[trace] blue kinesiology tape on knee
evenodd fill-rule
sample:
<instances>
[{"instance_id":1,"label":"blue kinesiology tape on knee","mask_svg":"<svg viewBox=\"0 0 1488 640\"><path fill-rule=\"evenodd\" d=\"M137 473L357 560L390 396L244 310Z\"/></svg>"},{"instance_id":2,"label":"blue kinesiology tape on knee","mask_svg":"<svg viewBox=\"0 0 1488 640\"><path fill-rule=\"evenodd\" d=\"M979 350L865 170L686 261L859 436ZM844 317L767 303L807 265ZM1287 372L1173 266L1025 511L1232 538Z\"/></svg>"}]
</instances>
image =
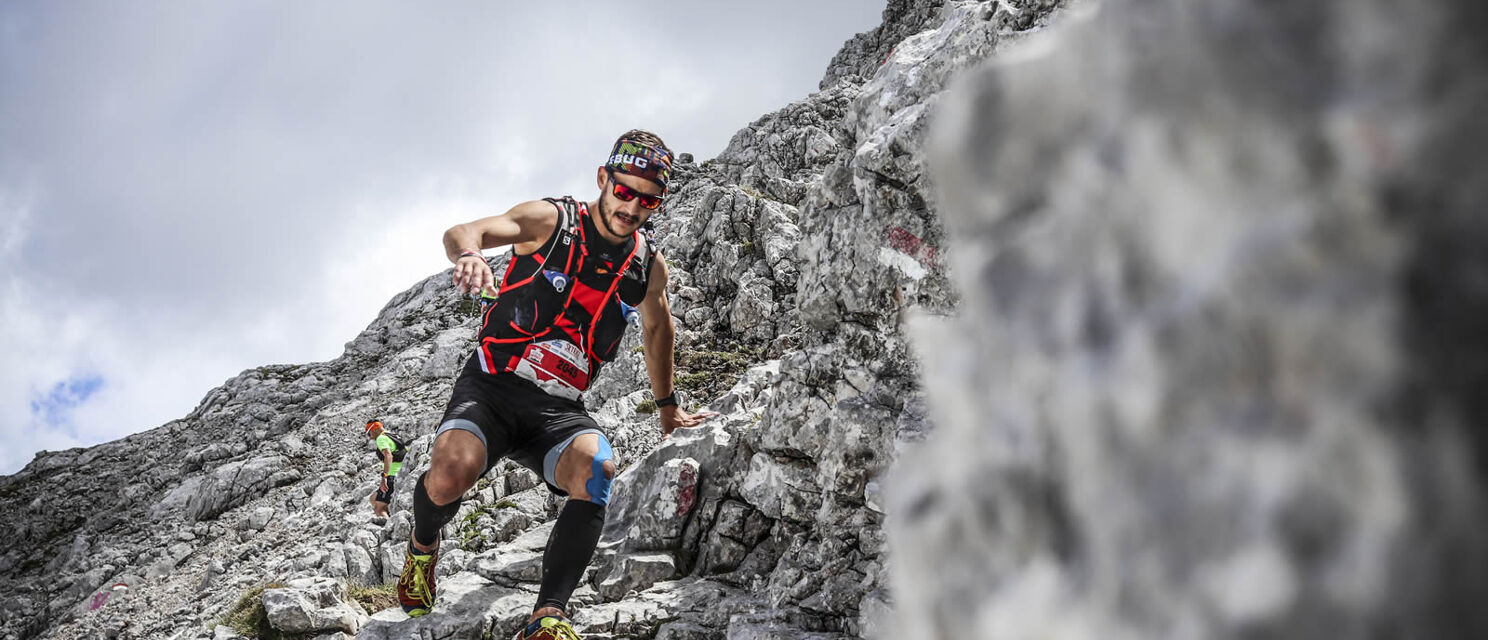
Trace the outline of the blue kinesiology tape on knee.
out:
<instances>
[{"instance_id":1,"label":"blue kinesiology tape on knee","mask_svg":"<svg viewBox=\"0 0 1488 640\"><path fill-rule=\"evenodd\" d=\"M590 495L589 500L602 506L607 504L609 500L612 479L605 474L603 466L604 462L611 460L613 455L610 443L601 433L598 437L599 443L599 448L593 459L591 477L585 484L586 492Z\"/></svg>"}]
</instances>

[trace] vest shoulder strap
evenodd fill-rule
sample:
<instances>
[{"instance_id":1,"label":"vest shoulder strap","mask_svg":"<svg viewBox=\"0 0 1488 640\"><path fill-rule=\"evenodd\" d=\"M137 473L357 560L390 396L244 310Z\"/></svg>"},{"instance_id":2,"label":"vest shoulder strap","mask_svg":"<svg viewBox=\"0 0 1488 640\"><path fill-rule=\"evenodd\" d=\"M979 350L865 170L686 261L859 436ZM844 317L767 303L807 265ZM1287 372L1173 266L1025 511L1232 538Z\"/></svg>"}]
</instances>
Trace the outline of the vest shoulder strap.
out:
<instances>
[{"instance_id":1,"label":"vest shoulder strap","mask_svg":"<svg viewBox=\"0 0 1488 640\"><path fill-rule=\"evenodd\" d=\"M578 236L579 211L578 203L570 196L565 196L561 198L543 198L554 205L559 214L556 229L567 233L571 236Z\"/></svg>"},{"instance_id":2,"label":"vest shoulder strap","mask_svg":"<svg viewBox=\"0 0 1488 640\"><path fill-rule=\"evenodd\" d=\"M652 238L648 233L636 232L636 240L639 244L636 253L635 259L641 270L643 282L649 282L652 254Z\"/></svg>"},{"instance_id":3,"label":"vest shoulder strap","mask_svg":"<svg viewBox=\"0 0 1488 640\"><path fill-rule=\"evenodd\" d=\"M555 228L555 236L542 260L543 268L547 268L548 259L559 245L566 245L568 255L564 258L561 270L566 272L572 268L572 263L575 250L580 242L580 231L579 226L581 222L579 204L570 196L565 196L561 198L543 198L554 205L558 212L558 218Z\"/></svg>"}]
</instances>

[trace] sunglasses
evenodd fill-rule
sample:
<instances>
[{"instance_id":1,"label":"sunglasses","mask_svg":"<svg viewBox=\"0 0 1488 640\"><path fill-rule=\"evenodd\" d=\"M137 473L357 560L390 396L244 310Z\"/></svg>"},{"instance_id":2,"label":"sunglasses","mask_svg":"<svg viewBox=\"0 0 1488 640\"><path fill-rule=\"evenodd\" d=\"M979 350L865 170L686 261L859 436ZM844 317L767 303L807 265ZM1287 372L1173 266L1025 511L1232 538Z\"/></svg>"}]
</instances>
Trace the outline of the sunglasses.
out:
<instances>
[{"instance_id":1,"label":"sunglasses","mask_svg":"<svg viewBox=\"0 0 1488 640\"><path fill-rule=\"evenodd\" d=\"M614 179L614 169L607 169L614 196L624 202L628 202L638 198L641 207L648 210L653 210L660 206L662 199L662 195L652 195L639 193Z\"/></svg>"}]
</instances>

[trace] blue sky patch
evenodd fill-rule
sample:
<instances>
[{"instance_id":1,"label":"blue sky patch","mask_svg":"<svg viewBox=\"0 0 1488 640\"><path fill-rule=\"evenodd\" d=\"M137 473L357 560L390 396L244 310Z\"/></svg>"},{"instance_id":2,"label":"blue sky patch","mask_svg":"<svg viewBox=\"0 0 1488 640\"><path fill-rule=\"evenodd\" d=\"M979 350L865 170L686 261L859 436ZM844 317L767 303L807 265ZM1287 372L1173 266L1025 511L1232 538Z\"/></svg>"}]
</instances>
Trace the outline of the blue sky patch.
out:
<instances>
[{"instance_id":1,"label":"blue sky patch","mask_svg":"<svg viewBox=\"0 0 1488 640\"><path fill-rule=\"evenodd\" d=\"M80 406L104 386L105 382L102 376L95 374L90 374L59 382L44 394L38 393L33 395L30 405L32 417L48 427L62 428L70 425L70 415L72 410Z\"/></svg>"}]
</instances>

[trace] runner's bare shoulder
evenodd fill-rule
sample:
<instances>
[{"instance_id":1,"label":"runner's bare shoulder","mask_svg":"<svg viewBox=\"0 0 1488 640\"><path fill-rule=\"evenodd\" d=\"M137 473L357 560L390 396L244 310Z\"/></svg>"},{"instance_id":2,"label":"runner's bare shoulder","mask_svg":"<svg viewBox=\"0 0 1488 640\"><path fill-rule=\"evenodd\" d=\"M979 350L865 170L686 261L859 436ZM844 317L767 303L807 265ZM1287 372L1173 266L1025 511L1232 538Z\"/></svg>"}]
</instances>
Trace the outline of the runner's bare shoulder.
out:
<instances>
[{"instance_id":1,"label":"runner's bare shoulder","mask_svg":"<svg viewBox=\"0 0 1488 640\"><path fill-rule=\"evenodd\" d=\"M535 200L521 203L513 207L500 217L507 219L519 229L517 240L517 251L521 254L529 254L541 246L555 231L558 219L558 212L553 203L542 200Z\"/></svg>"}]
</instances>

